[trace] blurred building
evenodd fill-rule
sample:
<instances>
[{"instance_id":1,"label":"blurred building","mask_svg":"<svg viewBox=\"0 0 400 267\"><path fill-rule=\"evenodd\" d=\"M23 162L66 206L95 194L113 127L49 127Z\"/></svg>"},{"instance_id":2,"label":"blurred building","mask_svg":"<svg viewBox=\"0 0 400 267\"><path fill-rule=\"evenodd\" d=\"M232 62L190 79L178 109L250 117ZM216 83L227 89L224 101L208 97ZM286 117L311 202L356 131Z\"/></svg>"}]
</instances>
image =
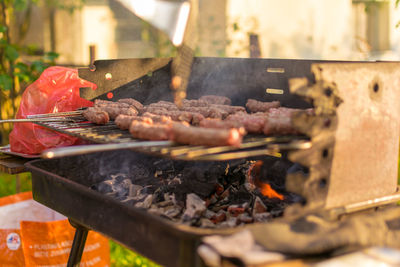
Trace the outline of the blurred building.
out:
<instances>
[{"instance_id":1,"label":"blurred building","mask_svg":"<svg viewBox=\"0 0 400 267\"><path fill-rule=\"evenodd\" d=\"M400 7L395 7L396 0L281 0L199 0L198 38L196 53L201 56L247 57L254 56L280 58L333 59L344 60L368 60L372 59L393 60L400 60L400 28L395 28L400 19ZM115 0L87 0L83 8L71 13L65 11L53 10L46 7L35 8L31 17L31 26L24 39L24 43L35 43L46 51L53 50L61 54L59 63L79 65L88 65L90 60L90 46L93 55L98 59L141 57L165 57L173 54L173 47L164 35L133 15Z\"/></svg>"}]
</instances>

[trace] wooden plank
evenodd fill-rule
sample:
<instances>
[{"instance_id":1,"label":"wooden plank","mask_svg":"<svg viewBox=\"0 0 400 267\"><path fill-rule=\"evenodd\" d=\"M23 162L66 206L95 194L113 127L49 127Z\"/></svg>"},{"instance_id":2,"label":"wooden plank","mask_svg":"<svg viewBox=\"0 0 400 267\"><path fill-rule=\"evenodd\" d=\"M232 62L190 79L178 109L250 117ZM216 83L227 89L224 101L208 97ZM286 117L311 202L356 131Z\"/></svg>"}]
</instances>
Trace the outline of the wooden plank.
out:
<instances>
[{"instance_id":1,"label":"wooden plank","mask_svg":"<svg viewBox=\"0 0 400 267\"><path fill-rule=\"evenodd\" d=\"M24 166L25 163L31 160L32 159L26 159L7 155L1 154L0 155L0 172L6 173L9 174L16 174L24 172L26 172L26 170Z\"/></svg>"}]
</instances>

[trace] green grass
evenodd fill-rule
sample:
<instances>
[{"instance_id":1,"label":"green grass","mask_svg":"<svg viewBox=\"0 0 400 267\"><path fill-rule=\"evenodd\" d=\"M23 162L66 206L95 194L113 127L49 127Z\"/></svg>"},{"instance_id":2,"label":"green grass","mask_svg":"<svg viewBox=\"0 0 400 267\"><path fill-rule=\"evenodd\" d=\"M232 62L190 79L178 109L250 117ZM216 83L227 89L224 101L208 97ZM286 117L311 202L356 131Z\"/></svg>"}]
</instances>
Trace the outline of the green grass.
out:
<instances>
[{"instance_id":1,"label":"green grass","mask_svg":"<svg viewBox=\"0 0 400 267\"><path fill-rule=\"evenodd\" d=\"M110 249L111 267L123 267L127 266L132 267L154 267L158 265L143 257L120 245L110 240ZM16 193L16 175L11 175L0 173L0 197L12 195ZM20 192L32 191L31 178L31 173L23 173L19 174L20 184Z\"/></svg>"}]
</instances>

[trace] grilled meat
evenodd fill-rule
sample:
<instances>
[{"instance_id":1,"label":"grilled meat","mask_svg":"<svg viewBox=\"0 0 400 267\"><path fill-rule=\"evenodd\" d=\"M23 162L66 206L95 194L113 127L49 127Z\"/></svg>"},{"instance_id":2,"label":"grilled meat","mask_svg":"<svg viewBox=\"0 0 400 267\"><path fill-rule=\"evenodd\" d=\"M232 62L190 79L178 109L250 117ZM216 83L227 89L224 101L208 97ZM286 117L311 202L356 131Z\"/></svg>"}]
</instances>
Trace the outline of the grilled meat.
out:
<instances>
[{"instance_id":1,"label":"grilled meat","mask_svg":"<svg viewBox=\"0 0 400 267\"><path fill-rule=\"evenodd\" d=\"M96 124L107 124L109 121L109 117L108 113L99 108L94 107L90 107L88 108L82 112L82 114L87 120Z\"/></svg>"},{"instance_id":2,"label":"grilled meat","mask_svg":"<svg viewBox=\"0 0 400 267\"><path fill-rule=\"evenodd\" d=\"M240 146L243 137L240 132L236 129L220 129L200 128L191 126L187 126L178 123L174 123L171 130L170 135L171 133L170 139L178 143L185 144L194 145L217 146Z\"/></svg>"},{"instance_id":3,"label":"grilled meat","mask_svg":"<svg viewBox=\"0 0 400 267\"><path fill-rule=\"evenodd\" d=\"M147 117L151 119L155 123L168 123L172 122L172 120L170 116L159 115L148 112L146 112L142 114L142 117Z\"/></svg>"},{"instance_id":4,"label":"grilled meat","mask_svg":"<svg viewBox=\"0 0 400 267\"><path fill-rule=\"evenodd\" d=\"M132 122L135 121L143 122L148 123L153 123L153 120L152 119L148 117L136 116L130 116L122 114L121 114L117 116L115 120L115 124L121 129L124 130L129 129Z\"/></svg>"},{"instance_id":5,"label":"grilled meat","mask_svg":"<svg viewBox=\"0 0 400 267\"><path fill-rule=\"evenodd\" d=\"M132 106L140 112L141 112L142 108L143 110L143 105L138 101L132 98L126 98L118 100L118 103L125 103L130 105L131 106Z\"/></svg>"},{"instance_id":6,"label":"grilled meat","mask_svg":"<svg viewBox=\"0 0 400 267\"><path fill-rule=\"evenodd\" d=\"M206 102L209 104L226 105L231 105L231 100L227 97L223 96L211 95L206 95L201 97L198 99Z\"/></svg>"},{"instance_id":7,"label":"grilled meat","mask_svg":"<svg viewBox=\"0 0 400 267\"><path fill-rule=\"evenodd\" d=\"M199 126L204 128L223 129L229 129L234 128L238 129L241 134L244 135L246 134L246 131L244 127L243 128L243 124L237 121L229 120L223 120L208 118L201 121L200 122Z\"/></svg>"},{"instance_id":8,"label":"grilled meat","mask_svg":"<svg viewBox=\"0 0 400 267\"><path fill-rule=\"evenodd\" d=\"M246 105L247 109L252 113L259 112L266 112L270 109L272 108L276 108L280 107L280 102L278 101L267 102L263 102L252 99L248 99Z\"/></svg>"},{"instance_id":9,"label":"grilled meat","mask_svg":"<svg viewBox=\"0 0 400 267\"><path fill-rule=\"evenodd\" d=\"M299 132L294 128L291 120L291 116L279 114L274 114L276 115L272 115L268 116L266 120L264 125L263 132L265 135L284 134L299 134Z\"/></svg>"},{"instance_id":10,"label":"grilled meat","mask_svg":"<svg viewBox=\"0 0 400 267\"><path fill-rule=\"evenodd\" d=\"M259 116L255 116L251 114L243 113L237 113L228 116L225 121L228 122L238 124L245 128L246 131L250 133L262 133L263 131L264 126L266 118L266 115L265 117Z\"/></svg>"},{"instance_id":11,"label":"grilled meat","mask_svg":"<svg viewBox=\"0 0 400 267\"><path fill-rule=\"evenodd\" d=\"M168 140L170 135L171 129L171 124L153 124L144 122L134 121L133 121L130 126L129 131L131 133L133 137L146 140Z\"/></svg>"}]
</instances>

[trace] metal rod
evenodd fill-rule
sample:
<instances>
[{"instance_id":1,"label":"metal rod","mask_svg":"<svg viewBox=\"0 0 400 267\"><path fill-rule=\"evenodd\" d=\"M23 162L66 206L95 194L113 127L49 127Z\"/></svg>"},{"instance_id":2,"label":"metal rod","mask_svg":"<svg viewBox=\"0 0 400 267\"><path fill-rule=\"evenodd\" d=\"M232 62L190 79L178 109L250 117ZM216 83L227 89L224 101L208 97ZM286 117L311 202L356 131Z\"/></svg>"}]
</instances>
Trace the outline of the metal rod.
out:
<instances>
[{"instance_id":1,"label":"metal rod","mask_svg":"<svg viewBox=\"0 0 400 267\"><path fill-rule=\"evenodd\" d=\"M400 201L400 194L399 192L395 193L395 194L374 199L356 203L350 204L343 207L335 208L330 211L332 215L337 216L352 213L363 210L376 207L393 203Z\"/></svg>"},{"instance_id":2,"label":"metal rod","mask_svg":"<svg viewBox=\"0 0 400 267\"><path fill-rule=\"evenodd\" d=\"M73 242L68 260L67 267L74 267L79 266L82 256L88 233L88 229L82 226L73 224L71 223L76 229L74 237Z\"/></svg>"},{"instance_id":3,"label":"metal rod","mask_svg":"<svg viewBox=\"0 0 400 267\"><path fill-rule=\"evenodd\" d=\"M0 124L3 123L13 123L30 122L65 122L74 121L68 118L28 118L26 119L14 119L0 120Z\"/></svg>"},{"instance_id":4,"label":"metal rod","mask_svg":"<svg viewBox=\"0 0 400 267\"><path fill-rule=\"evenodd\" d=\"M261 156L268 156L281 157L281 154L276 151L277 150L267 149L260 149L262 150L244 151L237 152L218 154L214 154L202 156L191 158L187 156L179 157L176 158L181 159L200 160L205 161L221 161L237 159L250 157Z\"/></svg>"},{"instance_id":5,"label":"metal rod","mask_svg":"<svg viewBox=\"0 0 400 267\"><path fill-rule=\"evenodd\" d=\"M124 149L140 148L149 147L171 145L174 143L170 141L145 141L143 142L116 143L110 144L87 145L66 147L46 150L41 153L41 157L49 159L54 158L69 156L81 155L91 153Z\"/></svg>"},{"instance_id":6,"label":"metal rod","mask_svg":"<svg viewBox=\"0 0 400 267\"><path fill-rule=\"evenodd\" d=\"M31 115L27 115L27 118L35 118L52 117L66 116L73 115L81 115L83 111L82 110L79 110L75 111L63 112L53 113L37 114Z\"/></svg>"}]
</instances>

